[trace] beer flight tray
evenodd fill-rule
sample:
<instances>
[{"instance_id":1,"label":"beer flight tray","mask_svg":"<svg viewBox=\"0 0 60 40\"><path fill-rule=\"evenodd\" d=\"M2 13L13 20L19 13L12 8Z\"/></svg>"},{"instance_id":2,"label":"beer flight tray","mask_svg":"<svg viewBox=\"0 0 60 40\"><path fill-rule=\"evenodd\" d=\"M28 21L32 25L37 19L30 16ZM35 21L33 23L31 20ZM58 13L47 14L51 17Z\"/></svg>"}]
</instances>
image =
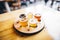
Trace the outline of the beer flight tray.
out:
<instances>
[{"instance_id":1,"label":"beer flight tray","mask_svg":"<svg viewBox=\"0 0 60 40\"><path fill-rule=\"evenodd\" d=\"M14 23L14 30L20 34L27 35L31 35L36 34L40 32L44 29L44 23L42 19L41 21L41 16L38 17L38 16L35 18L39 18L37 19L33 18L32 14L28 14L28 18L26 18L25 14L22 14L18 17L20 17L20 19ZM34 18L35 16L36 16L35 14Z\"/></svg>"}]
</instances>

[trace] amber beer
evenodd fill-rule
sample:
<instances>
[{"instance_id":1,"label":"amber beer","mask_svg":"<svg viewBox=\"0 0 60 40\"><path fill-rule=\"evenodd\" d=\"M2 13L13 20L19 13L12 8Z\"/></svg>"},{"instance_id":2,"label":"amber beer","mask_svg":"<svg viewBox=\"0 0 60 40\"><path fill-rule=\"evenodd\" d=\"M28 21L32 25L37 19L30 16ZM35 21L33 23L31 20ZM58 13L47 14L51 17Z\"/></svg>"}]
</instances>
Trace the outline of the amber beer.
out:
<instances>
[{"instance_id":1,"label":"amber beer","mask_svg":"<svg viewBox=\"0 0 60 40\"><path fill-rule=\"evenodd\" d=\"M20 19L20 22L19 22L22 27L24 27L28 26L28 20L26 19Z\"/></svg>"},{"instance_id":2,"label":"amber beer","mask_svg":"<svg viewBox=\"0 0 60 40\"><path fill-rule=\"evenodd\" d=\"M41 20L41 15L39 14L35 14L35 16L34 16L38 21L39 23Z\"/></svg>"}]
</instances>

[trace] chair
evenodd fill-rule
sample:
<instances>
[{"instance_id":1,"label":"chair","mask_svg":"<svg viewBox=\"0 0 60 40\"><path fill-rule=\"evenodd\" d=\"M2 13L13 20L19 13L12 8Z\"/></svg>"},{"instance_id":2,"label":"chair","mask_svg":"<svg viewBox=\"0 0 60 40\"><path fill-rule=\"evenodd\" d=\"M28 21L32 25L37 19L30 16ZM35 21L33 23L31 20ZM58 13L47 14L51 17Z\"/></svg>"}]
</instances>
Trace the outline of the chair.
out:
<instances>
[{"instance_id":1,"label":"chair","mask_svg":"<svg viewBox=\"0 0 60 40\"><path fill-rule=\"evenodd\" d=\"M0 14L1 14L6 12L6 8L5 7L4 2L0 2Z\"/></svg>"},{"instance_id":2,"label":"chair","mask_svg":"<svg viewBox=\"0 0 60 40\"><path fill-rule=\"evenodd\" d=\"M17 0L17 2L12 4L13 9L15 10L17 6L17 9L20 9L21 5L21 4L20 0Z\"/></svg>"},{"instance_id":3,"label":"chair","mask_svg":"<svg viewBox=\"0 0 60 40\"><path fill-rule=\"evenodd\" d=\"M21 6L27 6L27 0L21 0Z\"/></svg>"}]
</instances>

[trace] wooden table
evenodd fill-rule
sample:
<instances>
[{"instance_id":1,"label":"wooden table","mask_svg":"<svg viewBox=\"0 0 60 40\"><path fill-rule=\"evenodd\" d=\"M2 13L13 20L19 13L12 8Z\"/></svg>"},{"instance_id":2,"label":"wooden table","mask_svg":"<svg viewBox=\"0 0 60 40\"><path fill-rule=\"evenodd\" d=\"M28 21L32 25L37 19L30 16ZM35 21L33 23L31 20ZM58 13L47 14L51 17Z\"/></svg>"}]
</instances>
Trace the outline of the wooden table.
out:
<instances>
[{"instance_id":1,"label":"wooden table","mask_svg":"<svg viewBox=\"0 0 60 40\"><path fill-rule=\"evenodd\" d=\"M39 33L35 35L29 36L22 36L16 33L13 28L13 24L16 17L17 18L18 17L20 13L24 13L26 11L23 9L19 10L13 11L12 12L3 14L0 14L0 40L52 40L51 36L49 35L47 30L46 29L46 28L42 31Z\"/></svg>"}]
</instances>

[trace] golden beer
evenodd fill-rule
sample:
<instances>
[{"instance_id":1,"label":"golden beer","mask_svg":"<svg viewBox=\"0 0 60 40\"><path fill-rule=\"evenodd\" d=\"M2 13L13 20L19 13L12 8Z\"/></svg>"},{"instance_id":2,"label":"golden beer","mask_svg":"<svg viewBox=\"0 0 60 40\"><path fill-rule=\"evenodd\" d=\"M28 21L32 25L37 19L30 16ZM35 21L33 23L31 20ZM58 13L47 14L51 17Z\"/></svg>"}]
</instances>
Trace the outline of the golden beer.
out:
<instances>
[{"instance_id":1,"label":"golden beer","mask_svg":"<svg viewBox=\"0 0 60 40\"><path fill-rule=\"evenodd\" d=\"M30 13L27 15L29 20L30 19L34 16L32 15L34 14Z\"/></svg>"},{"instance_id":2,"label":"golden beer","mask_svg":"<svg viewBox=\"0 0 60 40\"><path fill-rule=\"evenodd\" d=\"M19 22L22 27L24 27L28 26L28 20L26 19L20 19L20 22Z\"/></svg>"},{"instance_id":3,"label":"golden beer","mask_svg":"<svg viewBox=\"0 0 60 40\"><path fill-rule=\"evenodd\" d=\"M35 28L37 27L37 20L35 19L30 19L29 22L29 26Z\"/></svg>"}]
</instances>

